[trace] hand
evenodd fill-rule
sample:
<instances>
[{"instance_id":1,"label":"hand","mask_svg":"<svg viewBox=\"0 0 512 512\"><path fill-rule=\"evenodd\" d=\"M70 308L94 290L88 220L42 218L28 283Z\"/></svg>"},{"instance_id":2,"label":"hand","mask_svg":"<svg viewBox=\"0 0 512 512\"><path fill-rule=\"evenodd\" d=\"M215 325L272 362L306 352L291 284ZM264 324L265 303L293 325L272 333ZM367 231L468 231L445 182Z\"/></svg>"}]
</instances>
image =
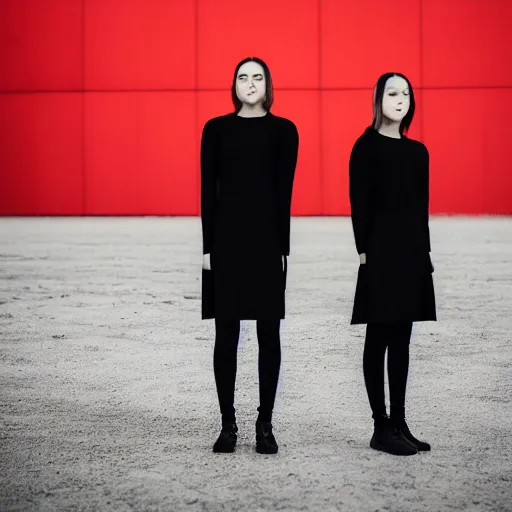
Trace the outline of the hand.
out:
<instances>
[{"instance_id":1,"label":"hand","mask_svg":"<svg viewBox=\"0 0 512 512\"><path fill-rule=\"evenodd\" d=\"M366 264L366 253L362 253L358 256L360 256L360 264Z\"/></svg>"},{"instance_id":2,"label":"hand","mask_svg":"<svg viewBox=\"0 0 512 512\"><path fill-rule=\"evenodd\" d=\"M202 268L206 270L211 270L210 254L205 254L204 253L203 258Z\"/></svg>"}]
</instances>

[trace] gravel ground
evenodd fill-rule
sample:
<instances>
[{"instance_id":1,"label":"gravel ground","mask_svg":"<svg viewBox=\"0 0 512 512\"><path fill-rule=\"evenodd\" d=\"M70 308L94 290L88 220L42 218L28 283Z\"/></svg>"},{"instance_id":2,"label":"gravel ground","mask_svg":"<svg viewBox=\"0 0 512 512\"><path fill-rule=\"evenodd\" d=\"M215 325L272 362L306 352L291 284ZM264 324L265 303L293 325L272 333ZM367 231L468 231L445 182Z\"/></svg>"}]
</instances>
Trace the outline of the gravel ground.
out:
<instances>
[{"instance_id":1,"label":"gravel ground","mask_svg":"<svg viewBox=\"0 0 512 512\"><path fill-rule=\"evenodd\" d=\"M254 424L258 402L257 347L254 322L242 323L236 399L240 436L236 454L213 454L211 450L220 422L212 369L213 321L200 321L200 221L196 218L0 218L0 511L253 511L296 510L319 511L512 511L512 349L512 218L442 218L430 219L439 321L414 325L407 402L408 420L413 433L432 443L433 452L400 458L369 449L372 425L362 374L363 326L349 326L358 263L349 218L293 218L286 318L282 327L283 360L273 426L281 449L277 456L261 456L254 452Z\"/></svg>"}]
</instances>

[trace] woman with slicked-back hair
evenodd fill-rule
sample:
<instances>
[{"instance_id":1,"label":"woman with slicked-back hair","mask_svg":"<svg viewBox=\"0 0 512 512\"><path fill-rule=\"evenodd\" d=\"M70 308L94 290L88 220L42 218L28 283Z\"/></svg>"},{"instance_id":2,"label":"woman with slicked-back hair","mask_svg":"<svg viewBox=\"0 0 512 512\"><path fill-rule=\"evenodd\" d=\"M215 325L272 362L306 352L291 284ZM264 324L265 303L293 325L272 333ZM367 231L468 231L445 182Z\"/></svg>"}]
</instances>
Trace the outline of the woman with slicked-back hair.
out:
<instances>
[{"instance_id":1,"label":"woman with slicked-back hair","mask_svg":"<svg viewBox=\"0 0 512 512\"><path fill-rule=\"evenodd\" d=\"M270 113L273 102L273 87L269 68L260 58L246 58L236 66L233 79L232 92L234 112L211 119L204 126L201 143L201 211L203 240L202 319L215 318L214 371L222 423L221 432L213 447L214 452L234 452L238 428L236 422L234 400L240 320L256 320L259 354L259 413L256 423L256 449L258 453L277 453L278 447L272 429L272 417L281 361L280 322L285 316L285 298L287 259L290 249L290 223L292 191L298 151L298 132L293 122Z\"/></svg>"},{"instance_id":2,"label":"woman with slicked-back hair","mask_svg":"<svg viewBox=\"0 0 512 512\"><path fill-rule=\"evenodd\" d=\"M432 273L434 269L430 257L429 206L429 154L425 145L405 136L414 116L415 102L413 89L408 79L401 73L386 73L378 79L374 92L374 116L372 124L356 141L351 153L349 167L351 214L356 247L360 260L351 324L367 324L363 360L364 377L374 422L374 433L370 443L372 448L397 455L412 455L420 451L430 450L430 444L414 438L405 420L405 398L409 364L409 346L414 322L436 320L436 309ZM384 390L384 365L386 349L390 400L390 416L387 415Z\"/></svg>"}]
</instances>

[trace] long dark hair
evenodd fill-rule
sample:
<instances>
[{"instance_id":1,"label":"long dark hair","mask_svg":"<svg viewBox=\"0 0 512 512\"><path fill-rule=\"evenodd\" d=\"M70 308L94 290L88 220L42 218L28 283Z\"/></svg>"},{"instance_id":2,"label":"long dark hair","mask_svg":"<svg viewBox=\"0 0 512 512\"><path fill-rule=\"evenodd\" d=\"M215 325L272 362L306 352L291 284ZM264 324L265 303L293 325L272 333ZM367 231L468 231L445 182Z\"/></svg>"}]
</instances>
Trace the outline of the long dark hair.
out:
<instances>
[{"instance_id":1,"label":"long dark hair","mask_svg":"<svg viewBox=\"0 0 512 512\"><path fill-rule=\"evenodd\" d=\"M232 96L232 101L237 113L242 107L242 103L237 96L236 91L236 82L238 71L242 65L248 62L254 62L258 64L263 68L266 84L265 96L261 106L267 111L270 111L273 103L273 85L270 71L266 63L262 60L256 57L248 57L239 62L235 69L231 92Z\"/></svg>"},{"instance_id":2,"label":"long dark hair","mask_svg":"<svg viewBox=\"0 0 512 512\"><path fill-rule=\"evenodd\" d=\"M410 103L409 109L406 115L402 120L400 124L399 131L401 135L408 132L408 131L413 119L415 111L415 101L414 92L411 84L407 77L401 73L393 72L389 72L380 76L376 84L374 92L374 114L371 126L366 129L368 130L378 130L383 120L382 103L386 83L388 79L395 76L403 78L407 82L409 91Z\"/></svg>"}]
</instances>

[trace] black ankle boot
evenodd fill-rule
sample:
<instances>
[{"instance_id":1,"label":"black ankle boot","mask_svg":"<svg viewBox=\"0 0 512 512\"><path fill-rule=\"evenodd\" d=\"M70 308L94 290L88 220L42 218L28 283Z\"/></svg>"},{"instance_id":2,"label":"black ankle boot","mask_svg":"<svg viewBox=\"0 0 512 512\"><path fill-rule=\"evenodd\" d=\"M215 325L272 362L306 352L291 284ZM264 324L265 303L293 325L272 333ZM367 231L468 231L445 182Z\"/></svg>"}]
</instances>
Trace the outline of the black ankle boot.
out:
<instances>
[{"instance_id":1,"label":"black ankle boot","mask_svg":"<svg viewBox=\"0 0 512 512\"><path fill-rule=\"evenodd\" d=\"M257 453L264 454L276 454L278 451L278 446L274 436L272 432L272 426L271 422L266 422L256 421L256 449Z\"/></svg>"},{"instance_id":2,"label":"black ankle boot","mask_svg":"<svg viewBox=\"0 0 512 512\"><path fill-rule=\"evenodd\" d=\"M418 451L430 451L431 447L429 443L416 439L411 433L405 419L398 420L392 420L395 424L401 431L404 437L407 441L415 446Z\"/></svg>"},{"instance_id":3,"label":"black ankle boot","mask_svg":"<svg viewBox=\"0 0 512 512\"><path fill-rule=\"evenodd\" d=\"M218 453L230 453L234 452L237 440L237 435L238 429L236 423L231 423L223 424L221 432L218 438L213 447L213 452Z\"/></svg>"},{"instance_id":4,"label":"black ankle boot","mask_svg":"<svg viewBox=\"0 0 512 512\"><path fill-rule=\"evenodd\" d=\"M376 418L374 424L374 433L370 442L370 447L376 450L382 451L390 454L402 456L413 455L418 453L418 449L406 439L402 433L399 427L392 423L387 415L383 415Z\"/></svg>"}]
</instances>

